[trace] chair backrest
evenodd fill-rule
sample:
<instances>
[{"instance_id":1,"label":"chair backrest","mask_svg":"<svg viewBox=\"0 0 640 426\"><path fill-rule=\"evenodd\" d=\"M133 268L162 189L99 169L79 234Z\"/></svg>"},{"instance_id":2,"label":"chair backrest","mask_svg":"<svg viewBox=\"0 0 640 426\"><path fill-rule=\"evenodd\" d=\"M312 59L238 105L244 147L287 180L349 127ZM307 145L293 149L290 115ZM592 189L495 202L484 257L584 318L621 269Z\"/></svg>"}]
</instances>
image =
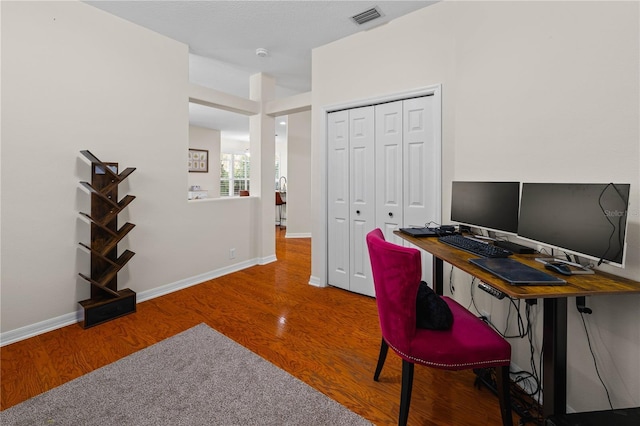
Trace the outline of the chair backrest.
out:
<instances>
[{"instance_id":1,"label":"chair backrest","mask_svg":"<svg viewBox=\"0 0 640 426\"><path fill-rule=\"evenodd\" d=\"M416 299L421 276L421 256L419 250L400 246L386 241L381 229L375 229L366 236L374 283L380 324L383 338L395 349L409 353L410 343L416 332Z\"/></svg>"},{"instance_id":2,"label":"chair backrest","mask_svg":"<svg viewBox=\"0 0 640 426\"><path fill-rule=\"evenodd\" d=\"M275 204L277 205L281 205L285 204L285 203L282 198L280 192L275 192Z\"/></svg>"},{"instance_id":3,"label":"chair backrest","mask_svg":"<svg viewBox=\"0 0 640 426\"><path fill-rule=\"evenodd\" d=\"M239 196L249 196L250 194L248 190L239 190Z\"/></svg>"}]
</instances>

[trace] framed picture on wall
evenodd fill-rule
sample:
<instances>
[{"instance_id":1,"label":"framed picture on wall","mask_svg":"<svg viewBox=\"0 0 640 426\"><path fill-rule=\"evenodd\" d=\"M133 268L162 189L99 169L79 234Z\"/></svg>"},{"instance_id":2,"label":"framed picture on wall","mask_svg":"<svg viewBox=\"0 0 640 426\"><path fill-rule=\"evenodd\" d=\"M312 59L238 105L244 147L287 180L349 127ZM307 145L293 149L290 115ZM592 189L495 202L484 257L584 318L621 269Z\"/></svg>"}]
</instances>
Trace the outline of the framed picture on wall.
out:
<instances>
[{"instance_id":1,"label":"framed picture on wall","mask_svg":"<svg viewBox=\"0 0 640 426\"><path fill-rule=\"evenodd\" d=\"M189 149L188 162L188 172L208 172L208 150L194 149Z\"/></svg>"}]
</instances>

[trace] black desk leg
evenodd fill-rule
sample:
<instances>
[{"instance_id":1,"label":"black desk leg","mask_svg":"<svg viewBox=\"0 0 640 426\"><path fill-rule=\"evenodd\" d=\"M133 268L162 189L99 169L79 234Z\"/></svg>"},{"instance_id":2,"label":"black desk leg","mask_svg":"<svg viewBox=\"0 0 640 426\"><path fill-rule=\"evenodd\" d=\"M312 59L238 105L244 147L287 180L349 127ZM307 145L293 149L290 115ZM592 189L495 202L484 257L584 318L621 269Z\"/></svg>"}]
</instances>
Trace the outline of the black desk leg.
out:
<instances>
[{"instance_id":1,"label":"black desk leg","mask_svg":"<svg viewBox=\"0 0 640 426\"><path fill-rule=\"evenodd\" d=\"M566 382L567 368L567 298L544 298L543 323L543 413L544 417L566 413L566 394L567 386Z\"/></svg>"},{"instance_id":2,"label":"black desk leg","mask_svg":"<svg viewBox=\"0 0 640 426\"><path fill-rule=\"evenodd\" d=\"M439 295L443 295L443 260L437 257L432 255L433 259L433 272L432 270L433 288L434 292Z\"/></svg>"}]
</instances>

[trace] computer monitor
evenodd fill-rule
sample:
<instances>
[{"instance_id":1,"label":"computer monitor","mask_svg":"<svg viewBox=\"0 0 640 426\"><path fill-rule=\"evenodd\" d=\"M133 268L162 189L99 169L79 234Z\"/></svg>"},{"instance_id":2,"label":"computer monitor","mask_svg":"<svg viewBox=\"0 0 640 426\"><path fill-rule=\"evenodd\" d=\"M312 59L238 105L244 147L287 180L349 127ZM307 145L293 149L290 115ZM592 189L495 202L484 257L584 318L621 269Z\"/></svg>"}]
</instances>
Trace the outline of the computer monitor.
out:
<instances>
[{"instance_id":1,"label":"computer monitor","mask_svg":"<svg viewBox=\"0 0 640 426\"><path fill-rule=\"evenodd\" d=\"M523 183L521 198L518 236L573 254L619 266L624 266L625 238L630 184L598 183L593 184L571 183Z\"/></svg>"},{"instance_id":2,"label":"computer monitor","mask_svg":"<svg viewBox=\"0 0 640 426\"><path fill-rule=\"evenodd\" d=\"M493 231L515 234L518 228L518 221L520 186L520 182L489 182L467 181L453 181L452 186L451 220L461 224Z\"/></svg>"}]
</instances>

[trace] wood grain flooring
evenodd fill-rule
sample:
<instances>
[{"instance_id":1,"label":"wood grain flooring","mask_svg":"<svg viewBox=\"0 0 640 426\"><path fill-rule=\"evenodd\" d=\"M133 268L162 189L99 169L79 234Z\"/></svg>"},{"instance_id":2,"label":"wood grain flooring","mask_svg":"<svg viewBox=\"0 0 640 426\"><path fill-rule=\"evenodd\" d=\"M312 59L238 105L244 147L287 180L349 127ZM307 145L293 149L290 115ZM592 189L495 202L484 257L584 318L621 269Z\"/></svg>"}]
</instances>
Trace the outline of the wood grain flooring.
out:
<instances>
[{"instance_id":1,"label":"wood grain flooring","mask_svg":"<svg viewBox=\"0 0 640 426\"><path fill-rule=\"evenodd\" d=\"M309 285L310 269L310 239L284 239L285 230L277 230L276 254L279 261L266 265L256 266L139 304L135 313L86 330L79 325L69 326L0 348L1 362L1 409L7 408L203 322L224 334L377 425L397 425L401 374L401 360L390 351L379 382L372 380L380 343L380 332L374 299L332 287L318 288ZM475 376L469 371L456 372L436 370L418 366L415 371L413 396L409 416L409 425L445 425L492 426L501 424L497 398L486 388L477 389L473 385Z\"/></svg>"}]
</instances>

